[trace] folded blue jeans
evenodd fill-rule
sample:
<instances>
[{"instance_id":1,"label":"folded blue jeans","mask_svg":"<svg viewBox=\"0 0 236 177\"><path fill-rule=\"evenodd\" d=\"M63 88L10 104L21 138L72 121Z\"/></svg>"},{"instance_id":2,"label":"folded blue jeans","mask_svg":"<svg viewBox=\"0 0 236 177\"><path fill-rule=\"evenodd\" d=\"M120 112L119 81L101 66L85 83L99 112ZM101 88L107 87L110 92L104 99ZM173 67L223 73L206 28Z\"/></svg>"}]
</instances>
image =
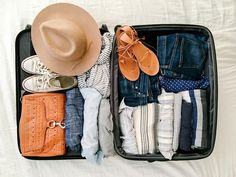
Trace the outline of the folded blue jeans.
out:
<instances>
[{"instance_id":1,"label":"folded blue jeans","mask_svg":"<svg viewBox=\"0 0 236 177\"><path fill-rule=\"evenodd\" d=\"M73 89L66 91L66 96L65 115L65 126L66 124L65 131L65 137L66 145L69 149L70 150L77 152L80 152L81 150L81 140L83 135L83 131L84 113L83 115L84 109L84 100L80 92L79 88L73 88Z\"/></svg>"},{"instance_id":2,"label":"folded blue jeans","mask_svg":"<svg viewBox=\"0 0 236 177\"><path fill-rule=\"evenodd\" d=\"M199 34L183 33L173 33L173 34L157 36L157 54L160 64L161 71L162 75L173 78L184 79L191 79L196 80L201 76L207 57L207 52L208 48L207 37Z\"/></svg>"},{"instance_id":3,"label":"folded blue jeans","mask_svg":"<svg viewBox=\"0 0 236 177\"><path fill-rule=\"evenodd\" d=\"M159 85L158 75L153 76L149 76L144 73L141 70L140 74L139 79L135 81L132 81L125 79L119 71L119 96L121 101L124 98L125 105L132 107L143 105L150 103L157 102L157 96L161 94L160 90Z\"/></svg>"}]
</instances>

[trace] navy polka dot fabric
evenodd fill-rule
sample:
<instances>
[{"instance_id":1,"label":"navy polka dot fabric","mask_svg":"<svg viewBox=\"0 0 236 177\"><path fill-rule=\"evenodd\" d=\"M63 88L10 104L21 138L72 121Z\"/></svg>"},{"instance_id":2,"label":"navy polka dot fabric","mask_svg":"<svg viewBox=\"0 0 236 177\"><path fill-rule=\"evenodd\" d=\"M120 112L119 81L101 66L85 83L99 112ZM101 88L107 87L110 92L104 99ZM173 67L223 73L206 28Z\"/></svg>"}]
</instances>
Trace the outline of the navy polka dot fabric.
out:
<instances>
[{"instance_id":1,"label":"navy polka dot fabric","mask_svg":"<svg viewBox=\"0 0 236 177\"><path fill-rule=\"evenodd\" d=\"M161 76L160 79L160 84L163 89L167 92L172 92L177 93L182 91L198 89L206 89L209 85L209 79L205 76L201 76L203 77L199 80L188 80L174 79Z\"/></svg>"}]
</instances>

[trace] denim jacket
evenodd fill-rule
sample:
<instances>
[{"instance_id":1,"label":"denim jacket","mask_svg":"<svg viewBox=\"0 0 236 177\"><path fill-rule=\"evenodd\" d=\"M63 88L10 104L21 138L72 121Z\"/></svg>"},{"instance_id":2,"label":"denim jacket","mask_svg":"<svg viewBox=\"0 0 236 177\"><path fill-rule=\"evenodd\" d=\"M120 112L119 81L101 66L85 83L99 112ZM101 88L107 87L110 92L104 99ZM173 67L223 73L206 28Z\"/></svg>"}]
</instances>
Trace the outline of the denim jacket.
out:
<instances>
[{"instance_id":1,"label":"denim jacket","mask_svg":"<svg viewBox=\"0 0 236 177\"><path fill-rule=\"evenodd\" d=\"M158 79L158 75L153 76L149 76L144 73L141 70L140 74L139 79L135 81L130 81L123 77L121 73L119 71L119 93L120 99L121 101L124 97L124 101L127 106L136 107L134 106L144 105L148 103L157 102L157 97L160 93L159 83Z\"/></svg>"}]
</instances>

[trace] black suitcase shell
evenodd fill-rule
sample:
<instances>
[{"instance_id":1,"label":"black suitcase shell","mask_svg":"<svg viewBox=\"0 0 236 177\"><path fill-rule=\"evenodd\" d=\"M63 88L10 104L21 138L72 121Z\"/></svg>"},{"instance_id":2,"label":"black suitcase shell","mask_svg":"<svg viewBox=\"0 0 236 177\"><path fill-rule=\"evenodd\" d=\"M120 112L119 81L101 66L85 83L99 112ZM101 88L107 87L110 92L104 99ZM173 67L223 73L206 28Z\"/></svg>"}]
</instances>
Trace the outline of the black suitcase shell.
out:
<instances>
[{"instance_id":1,"label":"black suitcase shell","mask_svg":"<svg viewBox=\"0 0 236 177\"><path fill-rule=\"evenodd\" d=\"M182 25L166 24L164 25L143 25L133 26L139 34L141 36L146 36L149 40L148 36L152 35L156 36L158 34L165 34L177 32L181 32L200 33L208 36L208 47L209 45L208 57L205 68L207 74L210 80L210 87L208 90L208 99L207 97L208 105L209 127L209 135L210 146L207 150L186 154L178 154L174 155L172 160L191 160L204 158L209 156L213 150L215 141L217 120L217 98L218 94L217 75L217 69L215 49L213 37L210 31L206 27L195 25ZM111 94L110 98L111 106L111 110L113 117L114 131L113 129L114 137L114 144L115 150L117 154L124 158L128 159L137 160L146 160L150 162L158 160L162 161L167 160L160 154L134 155L125 153L121 146L120 133L118 111L119 106L118 93L118 72L117 53L116 40L114 36L113 49L111 55ZM32 44L31 39L31 28L29 24L24 31L22 31L17 35L15 43L15 54L16 88L16 116L17 130L18 148L20 152L19 124L21 113L21 99L23 95L28 93L23 90L21 83L25 78L31 75L26 73L21 69L21 62L26 58L35 54ZM67 152L64 156L46 157L25 157L29 159L42 160L72 159L84 159L83 157L75 153L71 152ZM100 29L101 34L108 31L106 25L102 25ZM155 40L145 41L145 42L153 46L156 46Z\"/></svg>"}]
</instances>

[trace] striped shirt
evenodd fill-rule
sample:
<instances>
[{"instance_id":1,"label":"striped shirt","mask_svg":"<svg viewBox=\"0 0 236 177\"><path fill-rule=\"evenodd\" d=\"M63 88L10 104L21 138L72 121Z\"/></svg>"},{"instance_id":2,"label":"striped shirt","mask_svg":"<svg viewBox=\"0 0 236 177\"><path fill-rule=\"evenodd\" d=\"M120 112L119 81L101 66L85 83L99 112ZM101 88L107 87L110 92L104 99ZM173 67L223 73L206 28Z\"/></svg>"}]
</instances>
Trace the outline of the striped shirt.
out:
<instances>
[{"instance_id":1,"label":"striped shirt","mask_svg":"<svg viewBox=\"0 0 236 177\"><path fill-rule=\"evenodd\" d=\"M157 132L158 148L160 152L165 158L170 159L171 159L174 153L173 154L172 146L173 138L173 134L174 128L173 130L174 111L174 93L167 93L163 91L161 95L158 96L158 99L160 104L158 104L158 115L159 119L157 127Z\"/></svg>"},{"instance_id":2,"label":"striped shirt","mask_svg":"<svg viewBox=\"0 0 236 177\"><path fill-rule=\"evenodd\" d=\"M155 103L150 103L148 104L143 106L139 106L135 109L133 114L134 120L134 126L136 134L137 145L138 149L138 153L141 154L154 153L155 151L155 140L154 135L155 137L154 130L155 126L157 117L157 104Z\"/></svg>"},{"instance_id":3,"label":"striped shirt","mask_svg":"<svg viewBox=\"0 0 236 177\"><path fill-rule=\"evenodd\" d=\"M182 97L181 93L177 93L176 95L175 93L174 100L174 128L173 139L173 143L172 147L174 152L178 149L179 143L179 138L181 123L181 113L182 101Z\"/></svg>"},{"instance_id":4,"label":"striped shirt","mask_svg":"<svg viewBox=\"0 0 236 177\"><path fill-rule=\"evenodd\" d=\"M93 67L90 70L83 74L78 76L78 87L80 88L84 88L89 87L94 88L101 94L103 98L106 98L110 96L110 56L112 48L113 36L111 33L107 32L103 34L102 39L102 45L101 52L97 61Z\"/></svg>"},{"instance_id":5,"label":"striped shirt","mask_svg":"<svg viewBox=\"0 0 236 177\"><path fill-rule=\"evenodd\" d=\"M183 99L184 100L189 103L192 103L192 112L193 110L192 117L192 147L195 148L206 148L208 145L208 133L207 135L208 129L207 109L206 92L206 90L197 89L195 90L185 91L181 92Z\"/></svg>"}]
</instances>

